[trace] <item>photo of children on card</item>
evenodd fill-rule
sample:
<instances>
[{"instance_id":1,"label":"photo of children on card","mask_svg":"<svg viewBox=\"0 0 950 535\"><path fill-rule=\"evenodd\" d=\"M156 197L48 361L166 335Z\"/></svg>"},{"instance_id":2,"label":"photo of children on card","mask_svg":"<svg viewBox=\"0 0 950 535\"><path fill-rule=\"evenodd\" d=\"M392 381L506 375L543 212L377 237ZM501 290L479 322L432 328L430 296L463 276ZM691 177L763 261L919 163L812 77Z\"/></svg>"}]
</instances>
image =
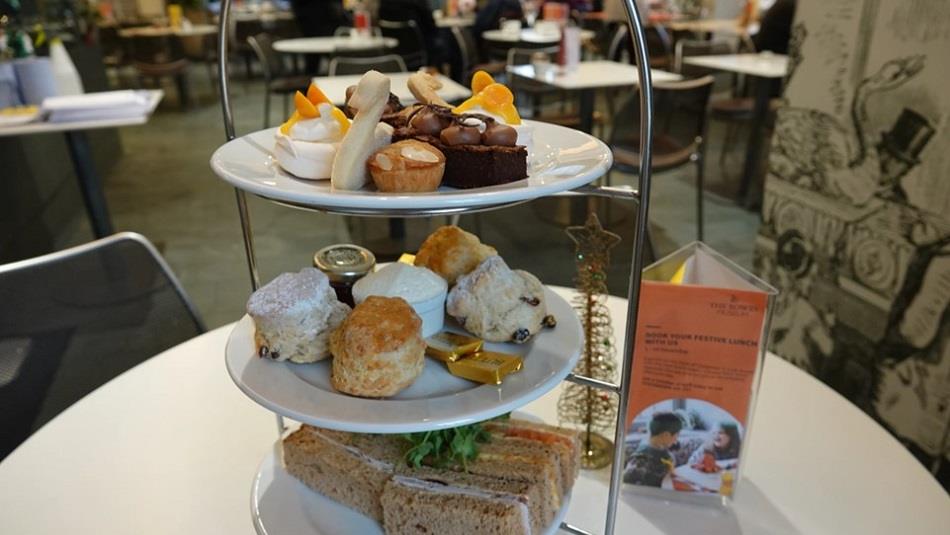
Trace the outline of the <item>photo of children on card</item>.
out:
<instances>
[{"instance_id":1,"label":"photo of children on card","mask_svg":"<svg viewBox=\"0 0 950 535\"><path fill-rule=\"evenodd\" d=\"M654 404L637 414L631 423L625 442L624 482L635 485L688 492L719 494L731 497L741 452L744 431L738 420L721 408L705 401L694 399L669 399Z\"/></svg>"}]
</instances>

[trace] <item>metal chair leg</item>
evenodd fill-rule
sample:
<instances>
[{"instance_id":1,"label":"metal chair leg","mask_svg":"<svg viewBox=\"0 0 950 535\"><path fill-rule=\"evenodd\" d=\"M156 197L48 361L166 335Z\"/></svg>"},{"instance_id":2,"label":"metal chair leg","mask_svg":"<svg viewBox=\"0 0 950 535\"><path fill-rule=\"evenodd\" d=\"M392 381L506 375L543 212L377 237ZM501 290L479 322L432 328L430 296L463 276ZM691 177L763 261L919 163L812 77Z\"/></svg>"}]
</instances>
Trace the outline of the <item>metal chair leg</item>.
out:
<instances>
[{"instance_id":1,"label":"metal chair leg","mask_svg":"<svg viewBox=\"0 0 950 535\"><path fill-rule=\"evenodd\" d=\"M265 129L269 128L271 97L270 91L267 91L265 96L264 109L264 115L263 128Z\"/></svg>"}]
</instances>

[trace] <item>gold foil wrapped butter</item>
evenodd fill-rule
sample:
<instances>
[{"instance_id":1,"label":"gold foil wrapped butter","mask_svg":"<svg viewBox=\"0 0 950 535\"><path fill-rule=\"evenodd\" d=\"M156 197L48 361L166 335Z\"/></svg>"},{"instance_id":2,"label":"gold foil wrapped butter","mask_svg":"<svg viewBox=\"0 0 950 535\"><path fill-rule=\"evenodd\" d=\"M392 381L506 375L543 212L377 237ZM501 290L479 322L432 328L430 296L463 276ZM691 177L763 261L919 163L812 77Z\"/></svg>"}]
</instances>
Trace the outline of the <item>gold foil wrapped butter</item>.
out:
<instances>
[{"instance_id":1,"label":"gold foil wrapped butter","mask_svg":"<svg viewBox=\"0 0 950 535\"><path fill-rule=\"evenodd\" d=\"M404 253L399 257L398 262L410 265L414 265L415 255L407 253Z\"/></svg>"},{"instance_id":2,"label":"gold foil wrapped butter","mask_svg":"<svg viewBox=\"0 0 950 535\"><path fill-rule=\"evenodd\" d=\"M443 331L432 336L426 340L427 344L426 354L444 362L453 362L466 355L480 351L484 342L480 339L460 334Z\"/></svg>"},{"instance_id":3,"label":"gold foil wrapped butter","mask_svg":"<svg viewBox=\"0 0 950 535\"><path fill-rule=\"evenodd\" d=\"M448 369L453 375L485 384L501 384L504 377L521 369L523 359L519 356L487 351L481 351L447 363Z\"/></svg>"}]
</instances>

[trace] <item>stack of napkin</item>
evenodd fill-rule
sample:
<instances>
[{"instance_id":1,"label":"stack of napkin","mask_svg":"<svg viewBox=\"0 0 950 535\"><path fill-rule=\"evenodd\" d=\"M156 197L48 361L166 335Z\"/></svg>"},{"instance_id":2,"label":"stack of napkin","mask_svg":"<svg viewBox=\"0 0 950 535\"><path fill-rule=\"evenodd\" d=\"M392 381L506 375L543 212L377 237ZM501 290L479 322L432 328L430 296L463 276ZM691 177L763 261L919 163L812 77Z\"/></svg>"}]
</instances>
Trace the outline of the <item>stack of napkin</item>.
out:
<instances>
[{"instance_id":1,"label":"stack of napkin","mask_svg":"<svg viewBox=\"0 0 950 535\"><path fill-rule=\"evenodd\" d=\"M50 122L65 122L126 119L145 116L150 112L152 104L149 91L121 90L67 96L49 97L44 99L42 105L43 112L48 113Z\"/></svg>"}]
</instances>

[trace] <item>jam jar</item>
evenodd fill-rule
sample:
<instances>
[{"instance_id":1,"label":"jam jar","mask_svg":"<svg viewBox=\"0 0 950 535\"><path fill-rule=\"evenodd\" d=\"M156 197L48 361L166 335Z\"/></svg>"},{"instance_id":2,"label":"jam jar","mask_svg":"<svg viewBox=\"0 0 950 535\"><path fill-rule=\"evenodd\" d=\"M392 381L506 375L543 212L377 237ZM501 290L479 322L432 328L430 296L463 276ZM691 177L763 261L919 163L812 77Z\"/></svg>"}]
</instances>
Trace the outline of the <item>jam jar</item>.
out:
<instances>
[{"instance_id":1,"label":"jam jar","mask_svg":"<svg viewBox=\"0 0 950 535\"><path fill-rule=\"evenodd\" d=\"M372 252L365 248L350 244L336 244L321 249L314 254L313 265L328 276L331 287L335 290L338 300L351 306L355 306L352 290L353 284L358 280L374 270L376 259Z\"/></svg>"}]
</instances>

